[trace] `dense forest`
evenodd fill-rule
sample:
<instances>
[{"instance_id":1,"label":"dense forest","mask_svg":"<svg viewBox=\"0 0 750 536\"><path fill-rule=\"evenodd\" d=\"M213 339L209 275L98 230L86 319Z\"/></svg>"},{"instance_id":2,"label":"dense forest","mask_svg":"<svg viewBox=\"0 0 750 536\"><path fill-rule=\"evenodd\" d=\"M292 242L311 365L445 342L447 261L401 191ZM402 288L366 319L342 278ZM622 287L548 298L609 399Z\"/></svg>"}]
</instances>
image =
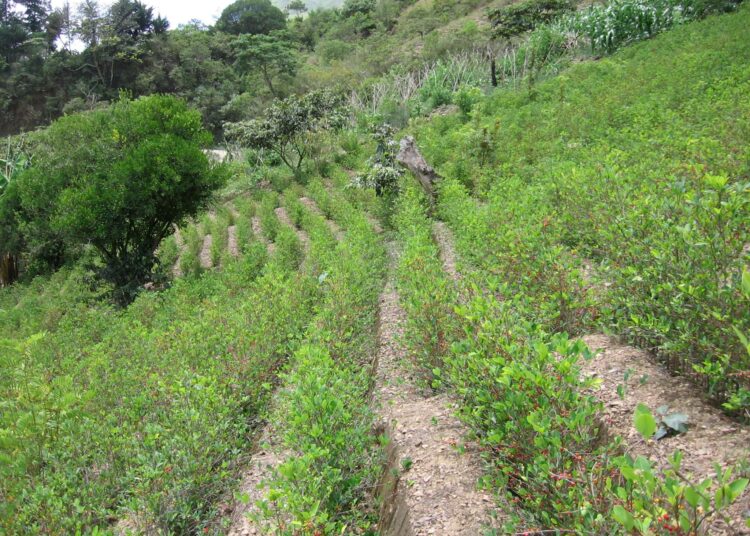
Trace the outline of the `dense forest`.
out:
<instances>
[{"instance_id":1,"label":"dense forest","mask_svg":"<svg viewBox=\"0 0 750 536\"><path fill-rule=\"evenodd\" d=\"M46 124L58 116L105 106L125 90L134 96L161 93L178 95L200 110L206 125L214 134L220 135L223 122L257 116L272 99L326 86L340 85L351 87L352 82L379 76L395 66L417 66L413 52L399 50L405 36L427 36L427 50L417 56L431 61L451 50L467 49L482 44L476 24L461 28L465 35L442 37L434 30L457 14L466 14L483 2L448 2L436 9L416 9L399 20L399 15L410 2L398 0L349 0L339 9L309 9L303 2L291 2L283 12L266 0L239 0L226 8L214 26L209 27L199 21L171 29L168 21L155 15L154 9L137 0L119 0L107 8L92 0L82 3L76 13L68 7L52 11L44 0L4 1L0 21L0 49L2 84L0 90L1 134L13 134Z\"/></svg>"},{"instance_id":2,"label":"dense forest","mask_svg":"<svg viewBox=\"0 0 750 536\"><path fill-rule=\"evenodd\" d=\"M45 0L2 0L0 35L0 443L0 535L271 534L279 536L573 534L662 536L747 535L750 521L750 6L731 0L612 0L590 3L555 0L346 0L338 4L236 0L210 26L197 21L175 28L150 5L134 0L53 10Z\"/></svg>"}]
</instances>

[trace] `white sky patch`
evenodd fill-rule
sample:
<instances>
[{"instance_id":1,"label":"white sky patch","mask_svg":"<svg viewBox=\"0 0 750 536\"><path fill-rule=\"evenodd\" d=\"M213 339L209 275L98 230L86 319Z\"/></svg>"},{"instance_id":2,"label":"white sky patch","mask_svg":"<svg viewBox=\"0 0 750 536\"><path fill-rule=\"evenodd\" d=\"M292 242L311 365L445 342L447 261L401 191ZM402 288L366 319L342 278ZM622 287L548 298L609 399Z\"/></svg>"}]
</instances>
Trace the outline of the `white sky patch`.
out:
<instances>
[{"instance_id":1,"label":"white sky patch","mask_svg":"<svg viewBox=\"0 0 750 536\"><path fill-rule=\"evenodd\" d=\"M175 29L181 24L197 19L207 25L213 25L225 7L230 4L233 0L221 0L217 1L205 0L141 0L146 5L153 8L154 14L166 17L170 24L170 28ZM65 4L65 0L52 0L52 8L58 8ZM80 0L70 0L72 11L76 13ZM103 7L109 6L112 2L102 0L99 4Z\"/></svg>"}]
</instances>

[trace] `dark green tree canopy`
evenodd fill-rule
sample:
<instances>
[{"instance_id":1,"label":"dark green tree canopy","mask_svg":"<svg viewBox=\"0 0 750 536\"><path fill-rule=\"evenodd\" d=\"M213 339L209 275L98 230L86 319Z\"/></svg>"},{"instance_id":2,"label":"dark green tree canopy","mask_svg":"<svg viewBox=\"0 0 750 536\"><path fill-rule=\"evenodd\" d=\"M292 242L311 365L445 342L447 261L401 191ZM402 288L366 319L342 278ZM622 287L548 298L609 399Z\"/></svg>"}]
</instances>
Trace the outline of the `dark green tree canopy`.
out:
<instances>
[{"instance_id":1,"label":"dark green tree canopy","mask_svg":"<svg viewBox=\"0 0 750 536\"><path fill-rule=\"evenodd\" d=\"M154 252L163 238L172 233L172 228L205 207L212 194L223 182L222 168L212 168L201 148L211 143L211 136L202 126L200 114L175 97L155 95L134 101L124 98L107 109L64 117L40 134L35 143L33 165L18 178L22 210L22 228L29 255L64 250L68 256L85 245L92 245L103 259L98 276L114 285L116 301L126 304L142 284L148 280L155 264Z\"/></svg>"},{"instance_id":2,"label":"dark green tree canopy","mask_svg":"<svg viewBox=\"0 0 750 536\"><path fill-rule=\"evenodd\" d=\"M291 0L286 7L287 12L291 13L295 13L297 16L301 16L303 13L307 12L307 7L303 0Z\"/></svg>"},{"instance_id":3,"label":"dark green tree canopy","mask_svg":"<svg viewBox=\"0 0 750 536\"><path fill-rule=\"evenodd\" d=\"M346 0L341 8L341 12L344 17L350 17L356 14L360 14L365 15L369 14L375 10L376 6L375 0Z\"/></svg>"},{"instance_id":4,"label":"dark green tree canopy","mask_svg":"<svg viewBox=\"0 0 750 536\"><path fill-rule=\"evenodd\" d=\"M112 33L116 36L125 37L136 39L140 36L152 33L161 33L167 30L168 24L166 20L160 17L155 17L153 13L153 9L136 0L117 0L110 8L109 15Z\"/></svg>"},{"instance_id":5,"label":"dark green tree canopy","mask_svg":"<svg viewBox=\"0 0 750 536\"><path fill-rule=\"evenodd\" d=\"M493 29L494 37L500 39L508 39L533 29L538 25L549 22L563 14L574 10L574 4L569 0L525 0L525 1L492 10L488 13Z\"/></svg>"},{"instance_id":6,"label":"dark green tree canopy","mask_svg":"<svg viewBox=\"0 0 750 536\"><path fill-rule=\"evenodd\" d=\"M274 97L280 97L274 84L274 80L280 76L285 75L292 76L296 73L299 61L295 45L282 34L285 32L276 32L272 35L240 35L234 45L236 58L235 66L239 72L245 75L259 74L263 79Z\"/></svg>"},{"instance_id":7,"label":"dark green tree canopy","mask_svg":"<svg viewBox=\"0 0 750 536\"><path fill-rule=\"evenodd\" d=\"M286 25L286 17L282 11L276 7L268 0L238 0L224 9L216 24L216 28L221 31L233 34L268 34L275 30L283 29Z\"/></svg>"}]
</instances>

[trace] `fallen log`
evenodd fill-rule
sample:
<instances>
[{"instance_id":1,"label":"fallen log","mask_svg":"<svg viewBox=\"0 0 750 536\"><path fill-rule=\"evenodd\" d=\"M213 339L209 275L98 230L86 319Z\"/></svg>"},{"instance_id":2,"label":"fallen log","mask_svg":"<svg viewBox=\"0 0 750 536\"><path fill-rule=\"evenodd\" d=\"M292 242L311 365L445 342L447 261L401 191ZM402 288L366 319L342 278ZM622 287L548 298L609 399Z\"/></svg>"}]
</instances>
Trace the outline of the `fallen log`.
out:
<instances>
[{"instance_id":1,"label":"fallen log","mask_svg":"<svg viewBox=\"0 0 750 536\"><path fill-rule=\"evenodd\" d=\"M419 182L426 194L432 206L434 206L435 200L435 184L441 177L426 161L417 147L413 136L407 136L400 141L400 149L396 157L397 162L412 172Z\"/></svg>"}]
</instances>

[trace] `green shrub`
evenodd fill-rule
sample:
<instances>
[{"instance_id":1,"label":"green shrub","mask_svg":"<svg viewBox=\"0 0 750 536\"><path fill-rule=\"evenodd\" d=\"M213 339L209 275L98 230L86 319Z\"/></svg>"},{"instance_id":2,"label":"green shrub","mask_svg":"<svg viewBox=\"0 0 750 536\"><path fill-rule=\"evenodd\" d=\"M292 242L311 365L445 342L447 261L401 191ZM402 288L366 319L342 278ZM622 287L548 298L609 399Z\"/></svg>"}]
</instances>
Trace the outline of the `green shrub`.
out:
<instances>
[{"instance_id":1,"label":"green shrub","mask_svg":"<svg viewBox=\"0 0 750 536\"><path fill-rule=\"evenodd\" d=\"M427 384L435 388L440 387L441 371L445 365L444 361L450 351L450 346L455 337L456 324L453 309L457 299L456 290L445 274L438 257L438 249L432 238L432 230L423 207L424 199L414 187L408 187L398 201L395 225L403 242L404 249L400 258L397 272L401 301L408 318L405 328L405 337L420 374Z\"/></svg>"},{"instance_id":2,"label":"green shrub","mask_svg":"<svg viewBox=\"0 0 750 536\"><path fill-rule=\"evenodd\" d=\"M158 254L159 264L161 265L162 269L169 270L179 261L180 252L174 235L171 235L163 240L159 247Z\"/></svg>"},{"instance_id":3,"label":"green shrub","mask_svg":"<svg viewBox=\"0 0 750 536\"><path fill-rule=\"evenodd\" d=\"M212 194L224 183L225 178L221 168L212 168L201 148L209 143L210 136L202 127L200 114L187 108L185 103L174 97L154 95L133 101L123 98L109 108L88 113L63 117L35 136L33 165L20 176L24 239L30 254L43 256L52 269L60 266L60 252L91 244L103 260L97 271L101 279L115 286L113 297L120 305L129 303L143 284L148 281L156 260L154 252L161 240L170 234L175 223L181 223L205 207Z\"/></svg>"},{"instance_id":4,"label":"green shrub","mask_svg":"<svg viewBox=\"0 0 750 536\"><path fill-rule=\"evenodd\" d=\"M281 225L275 213L275 209L278 205L278 196L269 194L263 196L258 212L263 232L266 238L271 241L275 241Z\"/></svg>"},{"instance_id":5,"label":"green shrub","mask_svg":"<svg viewBox=\"0 0 750 536\"><path fill-rule=\"evenodd\" d=\"M72 309L63 319L57 329L43 337L2 342L0 391L5 407L0 422L0 493L4 498L0 526L3 533L37 532L68 533L109 530L112 519L126 519L145 531L172 533L200 532L221 512L216 503L237 480L235 461L270 399L270 388L287 356L294 352L310 318L316 289L308 278L294 276L279 266L261 268L264 248L242 262L232 263L222 272L209 272L200 278L177 281L167 292L142 294L127 310L117 311L102 305Z\"/></svg>"}]
</instances>

